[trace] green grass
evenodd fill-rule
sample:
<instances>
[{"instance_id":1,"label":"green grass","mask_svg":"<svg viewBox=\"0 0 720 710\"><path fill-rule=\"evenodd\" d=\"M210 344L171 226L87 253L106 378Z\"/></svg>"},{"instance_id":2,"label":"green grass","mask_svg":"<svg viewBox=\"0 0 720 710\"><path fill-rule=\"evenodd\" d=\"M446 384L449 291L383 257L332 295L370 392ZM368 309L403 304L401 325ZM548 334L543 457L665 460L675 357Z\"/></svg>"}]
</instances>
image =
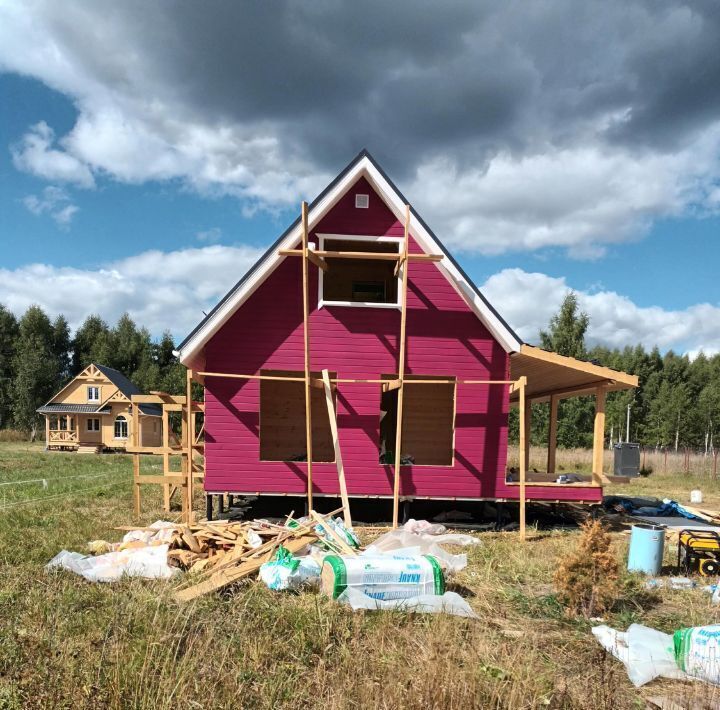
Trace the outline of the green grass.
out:
<instances>
[{"instance_id":1,"label":"green grass","mask_svg":"<svg viewBox=\"0 0 720 710\"><path fill-rule=\"evenodd\" d=\"M604 655L590 632L591 622L567 618L551 585L558 558L575 543L577 532L562 530L534 534L521 546L516 533L481 534L481 544L469 550L469 565L452 583L465 596L482 620L389 613L354 613L313 593L275 594L254 582L179 607L169 599L175 583L129 580L112 585L90 584L70 573L45 573L44 564L62 548L83 551L87 540L122 536L113 526L133 523L130 457L45 454L38 445L0 444L0 482L37 478L66 479L43 487L7 486L5 505L34 497L46 499L5 508L0 516L0 708L215 708L384 708L407 707L438 708L494 707L511 708L644 708L644 696L678 693L709 700L713 691L708 686L661 682L639 691L630 686L622 665ZM637 578L628 577L616 609L605 621L620 628L637 621L665 630L720 620L720 613L700 590L647 594ZM654 475L638 484L657 495L671 488L686 496L694 482ZM159 490L149 486L143 493L143 525L161 517ZM618 557L625 555L626 537L615 535ZM69 476L109 474L97 480ZM143 458L143 467L157 464Z\"/></svg>"}]
</instances>

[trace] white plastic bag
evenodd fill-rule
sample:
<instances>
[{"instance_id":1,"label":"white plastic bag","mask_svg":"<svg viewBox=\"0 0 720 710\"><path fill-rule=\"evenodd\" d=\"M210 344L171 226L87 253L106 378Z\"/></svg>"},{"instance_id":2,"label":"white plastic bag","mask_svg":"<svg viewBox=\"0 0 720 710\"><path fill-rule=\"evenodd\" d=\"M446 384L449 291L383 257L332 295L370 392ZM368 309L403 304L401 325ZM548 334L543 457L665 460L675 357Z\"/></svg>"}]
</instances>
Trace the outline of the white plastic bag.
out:
<instances>
[{"instance_id":1,"label":"white plastic bag","mask_svg":"<svg viewBox=\"0 0 720 710\"><path fill-rule=\"evenodd\" d=\"M689 680L688 676L676 664L672 636L639 624L632 624L624 634L606 625L594 627L592 632L604 648L625 665L630 681L638 688L659 676L672 679Z\"/></svg>"},{"instance_id":2,"label":"white plastic bag","mask_svg":"<svg viewBox=\"0 0 720 710\"><path fill-rule=\"evenodd\" d=\"M479 544L479 540L472 536L464 534L440 534L414 533L404 529L390 531L377 539L361 554L372 556L389 552L395 553L399 550L411 554L428 554L436 558L444 571L452 573L458 572L467 566L467 554L453 554L446 551L441 545L446 544L453 544L463 546Z\"/></svg>"},{"instance_id":3,"label":"white plastic bag","mask_svg":"<svg viewBox=\"0 0 720 710\"><path fill-rule=\"evenodd\" d=\"M421 613L445 613L470 618L479 618L465 600L455 592L446 592L442 595L421 595L404 599L382 600L371 597L356 588L349 587L338 596L337 601L349 605L354 610L362 609L375 610L398 610Z\"/></svg>"},{"instance_id":4,"label":"white plastic bag","mask_svg":"<svg viewBox=\"0 0 720 710\"><path fill-rule=\"evenodd\" d=\"M169 566L167 562L168 544L163 544L113 552L95 556L91 556L63 550L46 565L47 570L62 568L80 575L92 582L110 582L119 580L124 576L160 579L168 579L179 573L178 569Z\"/></svg>"},{"instance_id":5,"label":"white plastic bag","mask_svg":"<svg viewBox=\"0 0 720 710\"><path fill-rule=\"evenodd\" d=\"M276 590L298 589L306 585L319 585L321 566L312 556L296 557L285 550L284 554L277 553L273 559L260 566L259 576L269 589ZM280 551L286 549L281 547Z\"/></svg>"}]
</instances>

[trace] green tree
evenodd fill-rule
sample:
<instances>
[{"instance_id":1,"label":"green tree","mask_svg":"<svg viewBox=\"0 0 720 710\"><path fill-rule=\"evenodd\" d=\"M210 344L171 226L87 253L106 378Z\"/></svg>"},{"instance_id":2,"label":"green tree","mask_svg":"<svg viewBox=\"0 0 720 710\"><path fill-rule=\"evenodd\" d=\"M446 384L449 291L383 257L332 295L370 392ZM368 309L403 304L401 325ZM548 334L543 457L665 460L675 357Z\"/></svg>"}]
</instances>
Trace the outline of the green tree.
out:
<instances>
[{"instance_id":1,"label":"green tree","mask_svg":"<svg viewBox=\"0 0 720 710\"><path fill-rule=\"evenodd\" d=\"M72 374L77 375L91 363L102 364L108 364L107 359L109 352L109 329L107 323L97 315L89 315L75 333L72 344L73 353L72 358Z\"/></svg>"},{"instance_id":2,"label":"green tree","mask_svg":"<svg viewBox=\"0 0 720 710\"><path fill-rule=\"evenodd\" d=\"M12 383L12 395L13 417L18 427L31 433L31 438L35 438L40 418L35 410L50 398L58 387L60 370L56 350L56 333L48 317L39 306L31 306L20 320L15 354L13 360L14 377Z\"/></svg>"},{"instance_id":3,"label":"green tree","mask_svg":"<svg viewBox=\"0 0 720 710\"><path fill-rule=\"evenodd\" d=\"M13 364L18 333L18 325L15 316L0 303L0 428L8 426L12 415L12 394Z\"/></svg>"},{"instance_id":4,"label":"green tree","mask_svg":"<svg viewBox=\"0 0 720 710\"><path fill-rule=\"evenodd\" d=\"M565 297L557 314L551 318L548 331L541 331L539 335L542 348L562 355L584 360L587 356L585 344L585 336L589 323L589 316L584 312L578 312L579 307L577 297L574 292L568 292Z\"/></svg>"}]
</instances>

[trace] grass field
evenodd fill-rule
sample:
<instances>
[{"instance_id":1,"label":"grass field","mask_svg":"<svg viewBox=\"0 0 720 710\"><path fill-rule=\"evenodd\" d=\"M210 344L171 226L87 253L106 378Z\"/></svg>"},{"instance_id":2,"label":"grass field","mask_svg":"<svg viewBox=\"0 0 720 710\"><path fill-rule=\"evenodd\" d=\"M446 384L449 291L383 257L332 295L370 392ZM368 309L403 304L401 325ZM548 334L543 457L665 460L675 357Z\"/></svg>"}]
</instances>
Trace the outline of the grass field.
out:
<instances>
[{"instance_id":1,"label":"grass field","mask_svg":"<svg viewBox=\"0 0 720 710\"><path fill-rule=\"evenodd\" d=\"M720 702L709 686L661 681L639 690L632 688L620 663L605 656L589 631L594 622L567 618L553 591L552 578L559 557L577 542L576 530L536 531L522 547L516 533L481 533L481 544L469 551L469 565L453 583L481 617L481 621L391 613L354 613L312 593L276 594L254 583L180 607L168 599L174 583L128 580L112 585L94 585L67 573L46 574L43 565L62 548L82 551L88 539L120 539L113 526L132 522L130 458L43 453L40 445L0 444L0 483L0 508L0 709L37 707L246 708L444 708L491 707L514 708L642 708L646 697L667 694ZM638 578L626 576L620 600L604 621L619 628L638 621L669 632L678 627L718 622L720 613L700 590L645 593ZM658 472L622 488L632 494L670 496L687 502L690 488L701 487L710 505L720 509L720 485L710 477ZM149 487L142 524L160 518L159 496ZM618 558L625 556L626 537L615 535ZM47 487L40 483L17 483L45 478Z\"/></svg>"}]
</instances>

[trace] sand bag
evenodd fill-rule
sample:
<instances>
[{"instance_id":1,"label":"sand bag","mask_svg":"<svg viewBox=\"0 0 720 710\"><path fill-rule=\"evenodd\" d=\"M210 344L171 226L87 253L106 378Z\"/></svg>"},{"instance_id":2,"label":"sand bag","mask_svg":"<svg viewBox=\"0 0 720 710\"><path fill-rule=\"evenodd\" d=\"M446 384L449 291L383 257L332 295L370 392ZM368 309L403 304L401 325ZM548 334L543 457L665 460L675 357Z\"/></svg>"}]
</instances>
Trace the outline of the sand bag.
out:
<instances>
[{"instance_id":1,"label":"sand bag","mask_svg":"<svg viewBox=\"0 0 720 710\"><path fill-rule=\"evenodd\" d=\"M431 555L401 556L387 554L375 556L364 555L355 557L331 555L326 556L323 563L321 575L321 591L335 600L347 588L357 589L372 598L383 600L404 599L427 594L442 595L445 590L444 576L438 561Z\"/></svg>"},{"instance_id":2,"label":"sand bag","mask_svg":"<svg viewBox=\"0 0 720 710\"><path fill-rule=\"evenodd\" d=\"M675 657L678 666L689 675L714 684L720 684L720 624L687 628L676 630L673 636Z\"/></svg>"}]
</instances>

